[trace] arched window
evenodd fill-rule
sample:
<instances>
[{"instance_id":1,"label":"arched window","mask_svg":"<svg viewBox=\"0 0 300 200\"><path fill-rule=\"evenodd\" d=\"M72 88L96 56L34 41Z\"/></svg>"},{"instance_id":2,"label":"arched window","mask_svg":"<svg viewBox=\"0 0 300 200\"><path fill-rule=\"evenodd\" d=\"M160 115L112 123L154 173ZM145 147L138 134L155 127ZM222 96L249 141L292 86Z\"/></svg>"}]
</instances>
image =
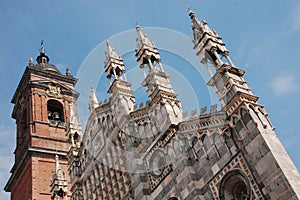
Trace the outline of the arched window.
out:
<instances>
[{"instance_id":1,"label":"arched window","mask_svg":"<svg viewBox=\"0 0 300 200\"><path fill-rule=\"evenodd\" d=\"M79 147L81 140L81 139L78 133L76 132L75 132L72 139L71 138L72 142L72 145L74 145L78 147Z\"/></svg>"},{"instance_id":2,"label":"arched window","mask_svg":"<svg viewBox=\"0 0 300 200\"><path fill-rule=\"evenodd\" d=\"M192 146L195 147L198 142L198 138L196 137L194 137L192 141Z\"/></svg>"},{"instance_id":3,"label":"arched window","mask_svg":"<svg viewBox=\"0 0 300 200\"><path fill-rule=\"evenodd\" d=\"M203 146L205 149L206 150L208 151L211 146L211 144L207 135L205 133L201 138L201 139Z\"/></svg>"},{"instance_id":4,"label":"arched window","mask_svg":"<svg viewBox=\"0 0 300 200\"><path fill-rule=\"evenodd\" d=\"M75 143L79 141L80 139L80 137L78 133L76 131L73 137Z\"/></svg>"},{"instance_id":5,"label":"arched window","mask_svg":"<svg viewBox=\"0 0 300 200\"><path fill-rule=\"evenodd\" d=\"M246 126L251 119L251 116L250 116L248 111L244 108L241 108L240 112L241 114L241 118L245 126Z\"/></svg>"},{"instance_id":6,"label":"arched window","mask_svg":"<svg viewBox=\"0 0 300 200\"><path fill-rule=\"evenodd\" d=\"M175 156L179 156L181 153L182 147L181 147L179 139L175 140L173 143L173 147L175 154Z\"/></svg>"},{"instance_id":7,"label":"arched window","mask_svg":"<svg viewBox=\"0 0 300 200\"><path fill-rule=\"evenodd\" d=\"M220 138L220 134L218 132L214 132L213 135L213 141L215 145L216 143Z\"/></svg>"},{"instance_id":8,"label":"arched window","mask_svg":"<svg viewBox=\"0 0 300 200\"><path fill-rule=\"evenodd\" d=\"M239 119L235 116L234 115L232 122L233 120L233 125L237 126L235 125L238 123Z\"/></svg>"},{"instance_id":9,"label":"arched window","mask_svg":"<svg viewBox=\"0 0 300 200\"><path fill-rule=\"evenodd\" d=\"M63 107L63 106L59 101L55 100L48 100L47 104L48 118L50 120L58 121L63 122L64 122Z\"/></svg>"},{"instance_id":10,"label":"arched window","mask_svg":"<svg viewBox=\"0 0 300 200\"><path fill-rule=\"evenodd\" d=\"M244 125L242 121L240 120L238 119L240 118L234 117L233 118L233 125L235 125L235 128L237 132L240 132L242 128L243 130L244 126Z\"/></svg>"},{"instance_id":11,"label":"arched window","mask_svg":"<svg viewBox=\"0 0 300 200\"><path fill-rule=\"evenodd\" d=\"M220 157L221 156L219 151L218 150L216 143L217 143L217 142L220 138L220 134L218 132L214 132L213 135L213 147L215 151L216 152L218 157Z\"/></svg>"},{"instance_id":12,"label":"arched window","mask_svg":"<svg viewBox=\"0 0 300 200\"><path fill-rule=\"evenodd\" d=\"M250 188L250 184L247 178L244 173L239 170L235 170L227 173L222 180L219 188L220 200L225 200L229 199L238 200L246 200L250 199L251 190Z\"/></svg>"},{"instance_id":13,"label":"arched window","mask_svg":"<svg viewBox=\"0 0 300 200\"><path fill-rule=\"evenodd\" d=\"M197 149L196 151L197 147L196 145L197 145L199 141L197 137L193 137L190 147L188 148L188 152L189 158L195 159L198 160Z\"/></svg>"},{"instance_id":14,"label":"arched window","mask_svg":"<svg viewBox=\"0 0 300 200\"><path fill-rule=\"evenodd\" d=\"M204 152L206 159L209 159L208 152L211 146L210 140L209 139L207 135L205 133L201 138L203 152Z\"/></svg>"}]
</instances>

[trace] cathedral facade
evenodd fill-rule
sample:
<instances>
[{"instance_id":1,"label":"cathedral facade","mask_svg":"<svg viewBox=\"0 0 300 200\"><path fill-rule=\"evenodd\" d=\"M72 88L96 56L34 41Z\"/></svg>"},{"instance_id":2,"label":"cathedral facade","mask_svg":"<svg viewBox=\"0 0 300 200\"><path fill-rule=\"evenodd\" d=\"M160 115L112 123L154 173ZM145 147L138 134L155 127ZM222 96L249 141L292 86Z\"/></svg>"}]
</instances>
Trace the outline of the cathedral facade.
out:
<instances>
[{"instance_id":1,"label":"cathedral facade","mask_svg":"<svg viewBox=\"0 0 300 200\"><path fill-rule=\"evenodd\" d=\"M218 200L245 199L300 199L300 175L275 133L264 106L258 103L258 97L253 94L243 77L244 71L236 67L230 58L229 52L216 31L212 30L205 21L200 21L191 10L189 14L192 21L193 39L193 47L197 56L206 69L210 79L207 84L214 88L223 108L219 109L213 104L210 109L202 108L200 114L188 117L184 114L180 103L170 81L170 77L164 70L158 49L150 39L144 34L139 26L136 27L136 59L144 76L143 84L148 94L147 105L137 105L129 80L127 80L124 62L107 40L104 67L110 86L107 91L111 95L108 101L99 102L92 87L89 105L90 115L83 131L76 112L76 101L78 94L74 89L76 81L67 69L64 76L53 66L48 63L49 59L42 51L37 65L29 64L28 69L38 71L39 79L32 80L28 92L28 96L19 95L27 89L18 89L13 100L15 104L14 115L17 121L18 134L24 134L22 130L29 130L23 136L29 145L23 147L21 142L17 144L16 161L11 177L4 190L12 192L12 199L17 199L18 190L25 190L31 199L70 199L74 200L103 199L153 199L157 200L164 199L176 200L191 199L214 199ZM52 182L44 189L45 197L35 196L42 193L40 188L33 185L37 180L28 181L28 176L43 172L41 166L42 161L51 165L53 172L47 171ZM45 79L43 72L47 71L54 75ZM43 147L42 139L50 144ZM25 150L28 154L24 155L18 153ZM24 79L18 88L26 84ZM40 107L36 102L44 102ZM24 172L24 162L28 166ZM29 184L22 188L23 182ZM22 79L26 78L26 70ZM19 114L26 112L26 116ZM24 118L28 126L24 125Z\"/></svg>"},{"instance_id":2,"label":"cathedral facade","mask_svg":"<svg viewBox=\"0 0 300 200\"><path fill-rule=\"evenodd\" d=\"M157 48L137 26L136 51L136 58L139 65L144 74L144 80L142 84L147 90L149 99L145 106L137 106L130 85L126 78L124 63L108 41L106 53L105 71L111 83L108 92L111 96L108 102L99 103L92 88L89 107L91 113L88 120L80 146L73 146L69 154L69 164L73 198L81 199L216 199L300 199L300 176L276 135L265 108L257 102L258 98L251 91L243 77L244 71L235 67L229 56L225 45L215 31L211 30L206 22L198 20L194 13L190 12L194 37L194 48L201 62L206 68L211 78L207 85L214 87L222 106L220 112L213 104L208 112L204 107L199 116L193 116L189 118L183 115L180 103L169 79L169 75L163 70L159 53Z\"/></svg>"}]
</instances>

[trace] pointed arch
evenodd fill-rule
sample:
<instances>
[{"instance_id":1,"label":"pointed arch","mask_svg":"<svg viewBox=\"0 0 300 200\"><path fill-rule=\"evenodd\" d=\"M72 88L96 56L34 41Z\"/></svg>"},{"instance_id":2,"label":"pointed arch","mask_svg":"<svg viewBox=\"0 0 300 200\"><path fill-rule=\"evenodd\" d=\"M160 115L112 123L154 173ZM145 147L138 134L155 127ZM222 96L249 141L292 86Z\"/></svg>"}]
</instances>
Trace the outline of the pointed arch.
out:
<instances>
[{"instance_id":1,"label":"pointed arch","mask_svg":"<svg viewBox=\"0 0 300 200\"><path fill-rule=\"evenodd\" d=\"M201 140L203 147L207 150L209 150L211 146L211 143L207 134L203 134L205 135L202 135Z\"/></svg>"},{"instance_id":2,"label":"pointed arch","mask_svg":"<svg viewBox=\"0 0 300 200\"><path fill-rule=\"evenodd\" d=\"M81 139L80 136L77 131L74 133L73 139L75 144L78 142L80 142Z\"/></svg>"},{"instance_id":3,"label":"pointed arch","mask_svg":"<svg viewBox=\"0 0 300 200\"><path fill-rule=\"evenodd\" d=\"M248 113L248 109L243 106L239 109L239 113L241 117L244 116Z\"/></svg>"},{"instance_id":4,"label":"pointed arch","mask_svg":"<svg viewBox=\"0 0 300 200\"><path fill-rule=\"evenodd\" d=\"M208 152L211 146L211 143L207 134L203 134L201 137L202 149L207 160L208 158L209 160L209 157Z\"/></svg>"},{"instance_id":5,"label":"pointed arch","mask_svg":"<svg viewBox=\"0 0 300 200\"><path fill-rule=\"evenodd\" d=\"M190 158L198 160L197 149L196 151L197 147L196 147L199 142L199 140L197 136L194 136L191 140L189 147L188 152Z\"/></svg>"},{"instance_id":6,"label":"pointed arch","mask_svg":"<svg viewBox=\"0 0 300 200\"><path fill-rule=\"evenodd\" d=\"M247 128L247 124L252 120L250 113L249 115L249 110L247 108L243 107L240 108L240 113L241 119L245 127Z\"/></svg>"},{"instance_id":7,"label":"pointed arch","mask_svg":"<svg viewBox=\"0 0 300 200\"><path fill-rule=\"evenodd\" d=\"M216 143L220 138L220 133L216 131L215 131L212 136L213 136L213 143L216 144Z\"/></svg>"}]
</instances>

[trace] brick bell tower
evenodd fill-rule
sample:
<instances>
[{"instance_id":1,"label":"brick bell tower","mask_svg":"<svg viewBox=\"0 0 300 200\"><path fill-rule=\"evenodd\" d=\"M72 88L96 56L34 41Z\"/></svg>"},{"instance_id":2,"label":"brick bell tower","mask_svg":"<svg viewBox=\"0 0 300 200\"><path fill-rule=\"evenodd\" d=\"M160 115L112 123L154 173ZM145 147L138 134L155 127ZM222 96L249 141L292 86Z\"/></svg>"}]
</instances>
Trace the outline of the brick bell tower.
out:
<instances>
[{"instance_id":1,"label":"brick bell tower","mask_svg":"<svg viewBox=\"0 0 300 200\"><path fill-rule=\"evenodd\" d=\"M72 76L68 67L64 76L54 65L49 64L49 58L45 53L44 47L42 41L39 55L36 60L38 63L34 64L33 59L29 59L29 65L27 66L15 93L11 101L14 105L12 116L16 121L17 128L16 135L15 163L11 170L11 176L4 188L6 192L11 192L11 199L14 200L24 199L49 200L55 191L49 187L56 166L59 161L60 167L66 176L67 187L69 187L69 176L67 172L67 153L71 146L71 141L68 137L67 132L67 128L71 118L70 114L77 113L75 104L79 94L74 89L77 79ZM61 199L69 199L70 194L66 192Z\"/></svg>"}]
</instances>

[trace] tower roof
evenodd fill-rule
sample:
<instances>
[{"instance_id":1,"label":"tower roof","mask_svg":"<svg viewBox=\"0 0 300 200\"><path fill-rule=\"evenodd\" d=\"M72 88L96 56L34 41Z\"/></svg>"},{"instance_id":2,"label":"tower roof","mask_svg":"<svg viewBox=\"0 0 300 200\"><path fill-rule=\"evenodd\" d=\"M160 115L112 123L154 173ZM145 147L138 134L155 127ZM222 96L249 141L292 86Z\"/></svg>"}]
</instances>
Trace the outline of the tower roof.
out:
<instances>
[{"instance_id":1,"label":"tower roof","mask_svg":"<svg viewBox=\"0 0 300 200\"><path fill-rule=\"evenodd\" d=\"M194 40L198 40L201 39L204 34L204 33L208 33L213 35L216 36L217 36L215 32L210 29L208 25L204 20L200 21L197 17L194 12L190 10L189 13L189 15L192 21L192 28L194 36Z\"/></svg>"},{"instance_id":2,"label":"tower roof","mask_svg":"<svg viewBox=\"0 0 300 200\"><path fill-rule=\"evenodd\" d=\"M37 60L38 64L34 66L36 67L40 67L43 71L53 72L61 74L61 73L56 66L49 63L50 58L47 56L45 52L44 42L42 39L41 44L39 51L40 55L36 58L36 62Z\"/></svg>"},{"instance_id":3,"label":"tower roof","mask_svg":"<svg viewBox=\"0 0 300 200\"><path fill-rule=\"evenodd\" d=\"M106 57L105 64L105 71L107 75L107 78L111 78L111 76L114 76L115 79L118 79L121 75L125 73L125 69L123 61L121 57L119 56L111 45L110 41L108 41L106 42L107 48L105 52Z\"/></svg>"},{"instance_id":4,"label":"tower roof","mask_svg":"<svg viewBox=\"0 0 300 200\"><path fill-rule=\"evenodd\" d=\"M61 73L55 65L47 63L43 64L39 63L41 64L36 64L35 67L38 67L42 69L42 71L54 72L57 73L61 74Z\"/></svg>"},{"instance_id":5,"label":"tower roof","mask_svg":"<svg viewBox=\"0 0 300 200\"><path fill-rule=\"evenodd\" d=\"M91 92L90 96L89 109L91 113L95 108L99 106L99 103L95 93L95 91L93 87L91 87Z\"/></svg>"},{"instance_id":6,"label":"tower roof","mask_svg":"<svg viewBox=\"0 0 300 200\"><path fill-rule=\"evenodd\" d=\"M149 62L149 58L151 63L155 61L158 62L160 61L160 56L158 50L154 44L154 43L150 41L146 34L143 33L139 25L137 25L136 28L137 33L136 42L137 49L136 50L136 54L137 60L141 65L150 63Z\"/></svg>"},{"instance_id":7,"label":"tower roof","mask_svg":"<svg viewBox=\"0 0 300 200\"><path fill-rule=\"evenodd\" d=\"M155 43L153 43L148 39L147 35L142 32L140 26L138 25L136 25L137 37L136 39L137 49L143 48L144 46L144 45L149 47L156 48L154 44Z\"/></svg>"},{"instance_id":8,"label":"tower roof","mask_svg":"<svg viewBox=\"0 0 300 200\"><path fill-rule=\"evenodd\" d=\"M106 55L106 61L112 58L119 59L121 59L120 56L119 56L111 45L110 41L108 40L106 41L107 47L107 49L105 53Z\"/></svg>"}]
</instances>

